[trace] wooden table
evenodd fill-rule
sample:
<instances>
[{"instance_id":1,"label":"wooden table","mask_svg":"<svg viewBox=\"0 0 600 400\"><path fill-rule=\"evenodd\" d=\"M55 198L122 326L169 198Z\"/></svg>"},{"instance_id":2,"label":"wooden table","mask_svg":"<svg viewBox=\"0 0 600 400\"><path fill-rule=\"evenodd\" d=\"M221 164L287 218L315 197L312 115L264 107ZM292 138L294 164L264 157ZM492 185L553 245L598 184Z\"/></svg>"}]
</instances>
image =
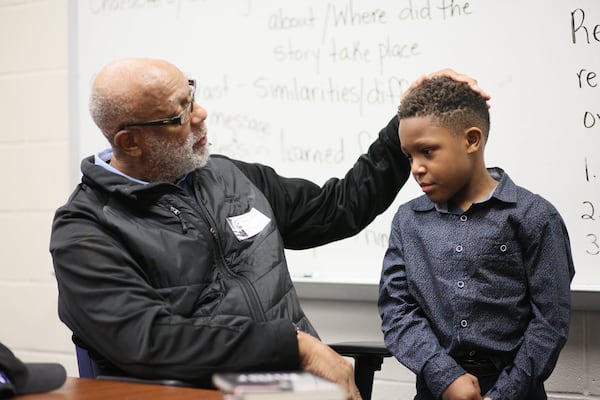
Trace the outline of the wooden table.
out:
<instances>
[{"instance_id":1,"label":"wooden table","mask_svg":"<svg viewBox=\"0 0 600 400\"><path fill-rule=\"evenodd\" d=\"M18 396L13 399L26 400L103 400L109 399L130 400L159 400L163 399L174 400L223 400L221 393L215 390L211 390L155 385L122 382L98 379L78 378L67 378L63 387L55 391L46 393L21 396Z\"/></svg>"}]
</instances>

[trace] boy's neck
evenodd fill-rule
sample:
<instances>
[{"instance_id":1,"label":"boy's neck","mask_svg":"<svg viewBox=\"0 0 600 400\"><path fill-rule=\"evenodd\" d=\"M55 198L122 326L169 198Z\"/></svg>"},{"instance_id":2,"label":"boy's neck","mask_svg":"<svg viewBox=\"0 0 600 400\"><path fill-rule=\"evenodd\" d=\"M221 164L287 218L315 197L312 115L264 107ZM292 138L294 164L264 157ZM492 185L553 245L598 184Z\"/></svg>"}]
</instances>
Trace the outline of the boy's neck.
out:
<instances>
[{"instance_id":1,"label":"boy's neck","mask_svg":"<svg viewBox=\"0 0 600 400\"><path fill-rule=\"evenodd\" d=\"M479 173L473 175L471 180L467 188L461 194L456 196L451 199L451 203L465 212L470 208L472 204L487 200L491 195L495 189L498 183L489 173L485 167L479 170Z\"/></svg>"}]
</instances>

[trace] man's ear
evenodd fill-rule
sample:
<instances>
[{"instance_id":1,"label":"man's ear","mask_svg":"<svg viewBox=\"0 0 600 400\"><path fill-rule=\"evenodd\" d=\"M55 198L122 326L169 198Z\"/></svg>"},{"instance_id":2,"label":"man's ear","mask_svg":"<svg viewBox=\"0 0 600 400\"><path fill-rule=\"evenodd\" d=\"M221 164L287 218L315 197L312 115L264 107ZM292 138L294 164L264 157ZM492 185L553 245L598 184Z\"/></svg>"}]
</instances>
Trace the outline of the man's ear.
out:
<instances>
[{"instance_id":1,"label":"man's ear","mask_svg":"<svg viewBox=\"0 0 600 400\"><path fill-rule=\"evenodd\" d=\"M468 153L473 153L484 147L485 143L485 139L483 133L478 127L472 127L465 130L464 135Z\"/></svg>"},{"instance_id":2,"label":"man's ear","mask_svg":"<svg viewBox=\"0 0 600 400\"><path fill-rule=\"evenodd\" d=\"M119 150L121 152L131 157L138 157L142 154L142 150L140 146L140 140L139 131L132 129L123 129L116 133L113 140L114 140L115 145Z\"/></svg>"}]
</instances>

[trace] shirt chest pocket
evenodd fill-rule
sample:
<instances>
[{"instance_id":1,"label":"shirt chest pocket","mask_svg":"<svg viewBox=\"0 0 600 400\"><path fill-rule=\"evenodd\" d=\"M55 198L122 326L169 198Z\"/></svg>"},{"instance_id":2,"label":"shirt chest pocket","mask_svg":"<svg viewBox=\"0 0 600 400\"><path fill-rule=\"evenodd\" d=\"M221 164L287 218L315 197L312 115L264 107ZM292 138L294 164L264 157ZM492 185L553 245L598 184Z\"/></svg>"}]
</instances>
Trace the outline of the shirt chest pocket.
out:
<instances>
[{"instance_id":1,"label":"shirt chest pocket","mask_svg":"<svg viewBox=\"0 0 600 400\"><path fill-rule=\"evenodd\" d=\"M489 291L488 293L498 296L503 296L520 293L526 288L526 276L521 248L517 239L489 238L479 238L481 245L480 247L481 251L474 261L475 272L478 279Z\"/></svg>"}]
</instances>

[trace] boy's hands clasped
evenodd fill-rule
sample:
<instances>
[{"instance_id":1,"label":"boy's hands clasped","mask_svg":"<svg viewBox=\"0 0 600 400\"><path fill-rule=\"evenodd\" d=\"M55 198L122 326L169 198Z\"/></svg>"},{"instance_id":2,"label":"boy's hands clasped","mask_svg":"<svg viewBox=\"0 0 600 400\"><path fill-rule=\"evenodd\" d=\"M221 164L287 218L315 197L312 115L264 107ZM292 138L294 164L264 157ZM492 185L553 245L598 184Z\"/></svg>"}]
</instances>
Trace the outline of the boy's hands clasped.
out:
<instances>
[{"instance_id":1,"label":"boy's hands clasped","mask_svg":"<svg viewBox=\"0 0 600 400\"><path fill-rule=\"evenodd\" d=\"M488 397L481 398L479 382L476 376L466 373L453 381L442 394L442 400L493 400Z\"/></svg>"}]
</instances>

